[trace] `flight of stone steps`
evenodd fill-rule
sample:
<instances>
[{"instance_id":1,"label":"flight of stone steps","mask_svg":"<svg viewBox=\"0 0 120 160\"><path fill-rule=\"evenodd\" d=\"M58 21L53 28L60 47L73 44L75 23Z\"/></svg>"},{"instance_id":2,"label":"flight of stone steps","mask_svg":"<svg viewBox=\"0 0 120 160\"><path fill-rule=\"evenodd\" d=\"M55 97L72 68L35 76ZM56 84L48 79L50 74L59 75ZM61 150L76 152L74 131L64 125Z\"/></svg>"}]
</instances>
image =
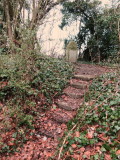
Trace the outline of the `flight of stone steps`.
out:
<instances>
[{"instance_id":1,"label":"flight of stone steps","mask_svg":"<svg viewBox=\"0 0 120 160\"><path fill-rule=\"evenodd\" d=\"M70 111L74 112L75 111L79 108L83 100L84 95L87 90L89 86L89 82L94 78L94 76L82 75L74 75L73 79L70 82L69 86L64 91L65 96L66 94L65 98L62 98L56 102L58 107L62 109L60 113L60 111L56 111L53 113L52 114L53 119L58 122L62 122L65 123L67 122L74 117L74 114L69 116Z\"/></svg>"},{"instance_id":2,"label":"flight of stone steps","mask_svg":"<svg viewBox=\"0 0 120 160\"><path fill-rule=\"evenodd\" d=\"M46 112L44 116L40 118L37 125L42 127L38 127L38 134L41 134L47 137L57 138L58 137L62 137L66 128L67 128L66 124L69 120L73 119L76 114L77 110L83 102L85 92L87 91L90 84L95 77L94 75L73 75L75 76L71 79L69 84L67 88L64 89L63 94L60 98L56 100L53 108Z\"/></svg>"}]
</instances>

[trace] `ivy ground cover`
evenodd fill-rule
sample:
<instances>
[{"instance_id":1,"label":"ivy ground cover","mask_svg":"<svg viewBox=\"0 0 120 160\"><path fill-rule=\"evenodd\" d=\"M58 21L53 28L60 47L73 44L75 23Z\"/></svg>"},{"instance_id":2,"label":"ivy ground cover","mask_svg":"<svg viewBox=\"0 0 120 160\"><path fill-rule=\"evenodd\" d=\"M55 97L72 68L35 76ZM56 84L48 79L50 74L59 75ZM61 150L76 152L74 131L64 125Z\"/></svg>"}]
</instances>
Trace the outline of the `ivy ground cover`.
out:
<instances>
[{"instance_id":1,"label":"ivy ground cover","mask_svg":"<svg viewBox=\"0 0 120 160\"><path fill-rule=\"evenodd\" d=\"M89 159L98 160L116 160L120 158L120 103L120 73L118 72L116 73L110 73L102 76L93 81L92 85L90 87L89 91L85 96L85 100L83 104L78 111L78 113L76 117L73 121L69 122L68 127L69 131L66 135L65 139L62 142L61 146L62 152L60 153L59 151L59 156L61 156L61 159L69 160L79 160Z\"/></svg>"}]
</instances>

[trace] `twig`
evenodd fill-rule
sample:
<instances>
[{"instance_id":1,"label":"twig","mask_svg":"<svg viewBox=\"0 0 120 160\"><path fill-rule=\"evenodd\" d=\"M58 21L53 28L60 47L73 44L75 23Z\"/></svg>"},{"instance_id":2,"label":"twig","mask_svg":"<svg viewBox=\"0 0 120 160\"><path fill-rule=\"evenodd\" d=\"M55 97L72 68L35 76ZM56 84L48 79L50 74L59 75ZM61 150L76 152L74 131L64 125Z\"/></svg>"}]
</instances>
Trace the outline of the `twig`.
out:
<instances>
[{"instance_id":1,"label":"twig","mask_svg":"<svg viewBox=\"0 0 120 160\"><path fill-rule=\"evenodd\" d=\"M61 156L61 153L63 149L64 145L66 141L66 140L71 133L71 131L73 131L76 127L78 123L77 124L73 126L73 127L69 132L64 139L64 140L61 147L59 152L58 159L56 160L60 160Z\"/></svg>"}]
</instances>

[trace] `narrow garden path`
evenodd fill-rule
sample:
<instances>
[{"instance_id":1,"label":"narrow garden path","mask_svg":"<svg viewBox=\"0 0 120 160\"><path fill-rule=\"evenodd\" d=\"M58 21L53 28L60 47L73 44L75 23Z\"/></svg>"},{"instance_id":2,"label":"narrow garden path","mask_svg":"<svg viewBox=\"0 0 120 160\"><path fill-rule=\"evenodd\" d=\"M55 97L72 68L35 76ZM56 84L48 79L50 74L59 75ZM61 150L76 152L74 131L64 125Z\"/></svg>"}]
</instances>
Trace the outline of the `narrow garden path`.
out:
<instances>
[{"instance_id":1,"label":"narrow garden path","mask_svg":"<svg viewBox=\"0 0 120 160\"><path fill-rule=\"evenodd\" d=\"M59 98L54 100L54 104L52 105L50 110L45 112L41 116L36 118L35 126L35 130L33 131L33 135L31 135L31 141L28 141L21 150L21 152L16 153L10 157L4 157L0 160L47 160L50 158L49 157L53 156L55 152L58 145L58 138L62 137L67 127L66 123L70 120L76 115L77 111L77 110L83 102L85 93L87 92L90 85L93 79L98 76L105 73L110 71L111 70L106 67L101 67L96 65L86 64L76 64L75 67L75 72L73 77L70 81L68 86L64 89L63 94Z\"/></svg>"}]
</instances>

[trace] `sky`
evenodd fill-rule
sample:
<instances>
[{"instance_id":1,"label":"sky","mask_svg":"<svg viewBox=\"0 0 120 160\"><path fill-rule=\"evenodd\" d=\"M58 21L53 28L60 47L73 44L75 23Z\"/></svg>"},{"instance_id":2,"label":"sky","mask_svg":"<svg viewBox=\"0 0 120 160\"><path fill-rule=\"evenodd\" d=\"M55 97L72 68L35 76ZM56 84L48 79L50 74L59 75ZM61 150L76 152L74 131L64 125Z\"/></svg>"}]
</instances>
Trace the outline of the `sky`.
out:
<instances>
[{"instance_id":1,"label":"sky","mask_svg":"<svg viewBox=\"0 0 120 160\"><path fill-rule=\"evenodd\" d=\"M79 23L77 22L75 22L68 27L65 27L64 30L61 30L59 27L60 23L61 25L62 18L62 14L60 10L63 7L59 6L58 6L52 10L46 18L43 24L43 25L40 26L38 33L38 38L40 42L42 50L42 52L47 53L45 54L51 55L57 57L65 54L64 45L64 39L68 39L78 34ZM103 5L107 4L108 5L110 4L109 0L101 0ZM48 18L51 17L53 18Z\"/></svg>"}]
</instances>

